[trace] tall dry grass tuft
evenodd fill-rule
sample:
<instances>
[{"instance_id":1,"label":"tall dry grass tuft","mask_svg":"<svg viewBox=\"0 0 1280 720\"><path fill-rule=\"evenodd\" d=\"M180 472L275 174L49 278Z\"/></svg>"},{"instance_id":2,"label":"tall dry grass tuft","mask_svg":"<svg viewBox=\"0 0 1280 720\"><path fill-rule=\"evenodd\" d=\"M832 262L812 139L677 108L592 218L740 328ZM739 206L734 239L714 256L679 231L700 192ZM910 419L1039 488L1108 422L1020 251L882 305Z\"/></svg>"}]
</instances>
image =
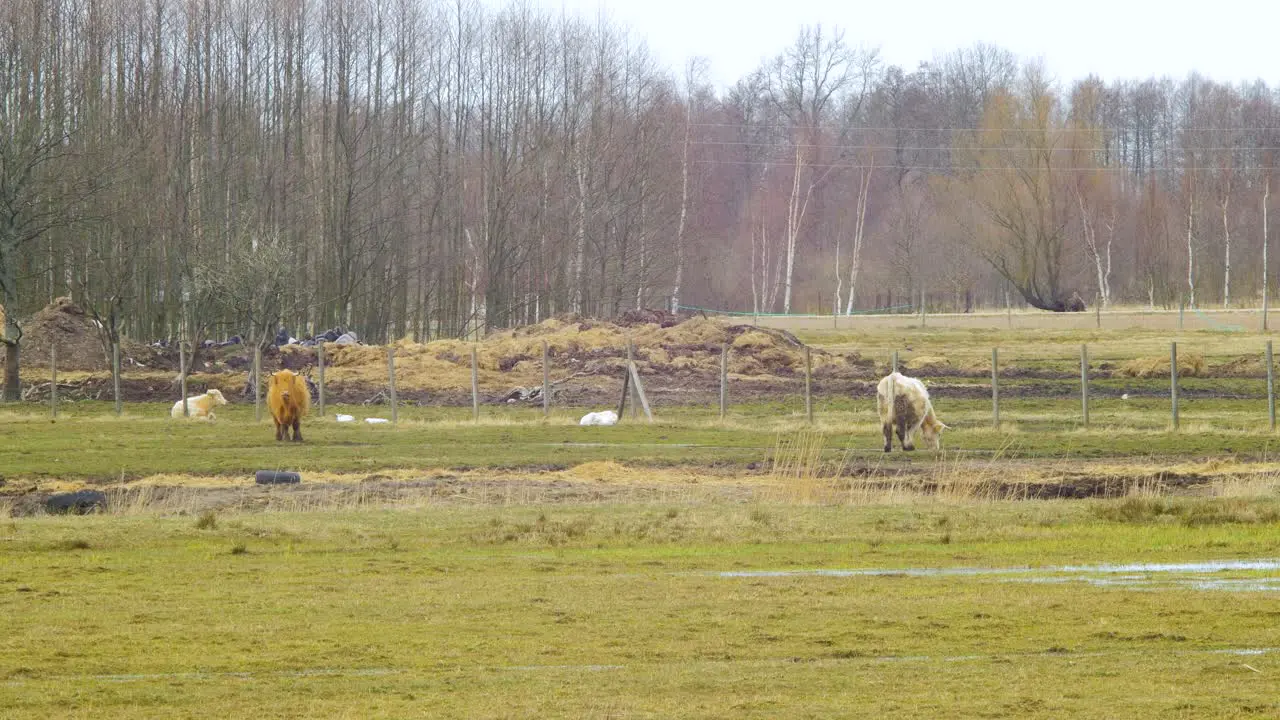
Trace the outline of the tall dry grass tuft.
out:
<instances>
[{"instance_id":1,"label":"tall dry grass tuft","mask_svg":"<svg viewBox=\"0 0 1280 720\"><path fill-rule=\"evenodd\" d=\"M1025 499L1030 495L1027 483L1008 479L1008 467L1001 467L1009 458L1011 449L1015 443L1014 438L1004 438L991 457L980 460L964 460L958 455L940 452L931 475L935 497L941 500L959 502L990 502Z\"/></svg>"},{"instance_id":2,"label":"tall dry grass tuft","mask_svg":"<svg viewBox=\"0 0 1280 720\"><path fill-rule=\"evenodd\" d=\"M769 478L774 500L788 503L801 504L830 503L836 501L836 484L848 462L850 455L848 449L834 468L824 466L825 434L812 430L803 430L789 435L780 433L776 437L771 459Z\"/></svg>"}]
</instances>

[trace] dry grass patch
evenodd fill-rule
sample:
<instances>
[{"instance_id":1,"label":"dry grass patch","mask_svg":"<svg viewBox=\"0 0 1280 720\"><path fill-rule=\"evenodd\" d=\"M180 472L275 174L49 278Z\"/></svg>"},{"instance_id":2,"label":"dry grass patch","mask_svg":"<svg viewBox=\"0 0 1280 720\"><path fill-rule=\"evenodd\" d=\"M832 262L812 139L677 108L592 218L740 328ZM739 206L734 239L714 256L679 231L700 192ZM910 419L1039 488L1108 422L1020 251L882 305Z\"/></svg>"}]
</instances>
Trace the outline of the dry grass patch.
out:
<instances>
[{"instance_id":1,"label":"dry grass patch","mask_svg":"<svg viewBox=\"0 0 1280 720\"><path fill-rule=\"evenodd\" d=\"M1145 378L1167 377L1170 375L1171 362L1168 356L1161 357L1146 357L1133 359L1120 364L1115 373L1122 377ZM1178 357L1178 372L1180 377L1202 377L1206 375L1207 365L1203 356L1197 353L1180 353Z\"/></svg>"}]
</instances>

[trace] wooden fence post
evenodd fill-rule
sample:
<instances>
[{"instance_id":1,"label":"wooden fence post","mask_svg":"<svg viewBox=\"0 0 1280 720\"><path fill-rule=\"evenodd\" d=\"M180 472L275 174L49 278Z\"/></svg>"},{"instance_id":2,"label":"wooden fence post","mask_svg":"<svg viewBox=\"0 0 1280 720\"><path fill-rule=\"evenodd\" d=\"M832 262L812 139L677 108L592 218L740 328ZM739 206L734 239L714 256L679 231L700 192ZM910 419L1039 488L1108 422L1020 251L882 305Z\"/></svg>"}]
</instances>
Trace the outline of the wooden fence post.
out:
<instances>
[{"instance_id":1,"label":"wooden fence post","mask_svg":"<svg viewBox=\"0 0 1280 720\"><path fill-rule=\"evenodd\" d=\"M639 396L634 380L638 375L634 370L633 358L634 352L633 344L629 336L626 340L627 344L626 349L627 372L632 375L633 381L630 386L632 394L631 415L634 420L638 417L638 407L639 403L635 401Z\"/></svg>"},{"instance_id":2,"label":"wooden fence post","mask_svg":"<svg viewBox=\"0 0 1280 720\"><path fill-rule=\"evenodd\" d=\"M1101 327L1101 298L1099 298L1095 306L1096 326L1099 330Z\"/></svg>"},{"instance_id":3,"label":"wooden fence post","mask_svg":"<svg viewBox=\"0 0 1280 720\"><path fill-rule=\"evenodd\" d=\"M999 399L998 378L998 348L992 348L992 373L991 377L992 385L992 395L993 425L996 429L1000 427Z\"/></svg>"},{"instance_id":4,"label":"wooden fence post","mask_svg":"<svg viewBox=\"0 0 1280 720\"><path fill-rule=\"evenodd\" d=\"M649 423L653 423L653 416L636 367L633 362L628 362L628 371L632 380L632 386L645 413L647 419ZM635 411L634 402L633 404L633 415Z\"/></svg>"},{"instance_id":5,"label":"wooden fence post","mask_svg":"<svg viewBox=\"0 0 1280 720\"><path fill-rule=\"evenodd\" d=\"M1274 373L1273 352L1272 341L1268 340L1266 346L1266 352L1267 386L1270 430L1275 432L1276 426L1276 409L1275 394Z\"/></svg>"},{"instance_id":6,"label":"wooden fence post","mask_svg":"<svg viewBox=\"0 0 1280 720\"><path fill-rule=\"evenodd\" d=\"M473 414L473 421L478 422L480 418L479 407L478 376L478 351L474 343L471 352L471 379Z\"/></svg>"},{"instance_id":7,"label":"wooden fence post","mask_svg":"<svg viewBox=\"0 0 1280 720\"><path fill-rule=\"evenodd\" d=\"M549 380L549 348L547 340L542 340L542 369L543 373L542 400L544 418L549 417L549 400L551 390Z\"/></svg>"},{"instance_id":8,"label":"wooden fence post","mask_svg":"<svg viewBox=\"0 0 1280 720\"><path fill-rule=\"evenodd\" d=\"M920 320L922 329L926 324L926 296L923 287L920 292Z\"/></svg>"},{"instance_id":9,"label":"wooden fence post","mask_svg":"<svg viewBox=\"0 0 1280 720\"><path fill-rule=\"evenodd\" d=\"M728 346L726 343L722 348L720 368L720 420L722 421L726 418L727 402L727 374Z\"/></svg>"},{"instance_id":10,"label":"wooden fence post","mask_svg":"<svg viewBox=\"0 0 1280 720\"><path fill-rule=\"evenodd\" d=\"M52 418L56 419L58 414L57 399L57 360L56 343L51 343L50 347L51 367L51 410Z\"/></svg>"},{"instance_id":11,"label":"wooden fence post","mask_svg":"<svg viewBox=\"0 0 1280 720\"><path fill-rule=\"evenodd\" d=\"M1171 366L1171 402L1172 424L1175 431L1179 426L1179 408L1178 385L1177 351L1176 342L1171 342L1170 348Z\"/></svg>"},{"instance_id":12,"label":"wooden fence post","mask_svg":"<svg viewBox=\"0 0 1280 720\"><path fill-rule=\"evenodd\" d=\"M898 372L899 361L898 360L898 351L894 350L892 354L891 372Z\"/></svg>"},{"instance_id":13,"label":"wooden fence post","mask_svg":"<svg viewBox=\"0 0 1280 720\"><path fill-rule=\"evenodd\" d=\"M1183 330L1184 326L1184 318L1185 300L1181 298L1179 302L1178 323L1178 329L1179 331Z\"/></svg>"},{"instance_id":14,"label":"wooden fence post","mask_svg":"<svg viewBox=\"0 0 1280 720\"><path fill-rule=\"evenodd\" d=\"M811 352L810 347L806 345L804 349L805 369L805 383L804 387L805 393L805 405L807 421L809 424L813 424L813 414L811 392L811 379L812 371Z\"/></svg>"},{"instance_id":15,"label":"wooden fence post","mask_svg":"<svg viewBox=\"0 0 1280 720\"><path fill-rule=\"evenodd\" d=\"M120 362L119 343L118 340L112 343L112 363L113 385L113 391L115 407L115 414L118 418L122 413L122 400L120 390L120 377L121 369Z\"/></svg>"},{"instance_id":16,"label":"wooden fence post","mask_svg":"<svg viewBox=\"0 0 1280 720\"><path fill-rule=\"evenodd\" d=\"M325 412L326 391L325 384L325 352L323 341L318 344L318 407L320 416L324 418Z\"/></svg>"},{"instance_id":17,"label":"wooden fence post","mask_svg":"<svg viewBox=\"0 0 1280 720\"><path fill-rule=\"evenodd\" d=\"M1089 383L1088 366L1089 366L1087 345L1082 343L1081 348L1080 362L1081 374L1081 390L1082 412L1083 423L1086 428L1089 427L1090 422L1089 417Z\"/></svg>"},{"instance_id":18,"label":"wooden fence post","mask_svg":"<svg viewBox=\"0 0 1280 720\"><path fill-rule=\"evenodd\" d=\"M260 423L262 419L261 400L261 348L255 346L254 352L253 369L253 379L254 399L255 421Z\"/></svg>"},{"instance_id":19,"label":"wooden fence post","mask_svg":"<svg viewBox=\"0 0 1280 720\"><path fill-rule=\"evenodd\" d=\"M387 355L388 361L389 383L391 414L391 419L393 424L398 423L398 402L395 371L395 346L389 346Z\"/></svg>"},{"instance_id":20,"label":"wooden fence post","mask_svg":"<svg viewBox=\"0 0 1280 720\"><path fill-rule=\"evenodd\" d=\"M184 417L189 417L189 409L187 399L187 380L186 365L185 342L180 340L179 342L180 364L180 385L181 399Z\"/></svg>"}]
</instances>

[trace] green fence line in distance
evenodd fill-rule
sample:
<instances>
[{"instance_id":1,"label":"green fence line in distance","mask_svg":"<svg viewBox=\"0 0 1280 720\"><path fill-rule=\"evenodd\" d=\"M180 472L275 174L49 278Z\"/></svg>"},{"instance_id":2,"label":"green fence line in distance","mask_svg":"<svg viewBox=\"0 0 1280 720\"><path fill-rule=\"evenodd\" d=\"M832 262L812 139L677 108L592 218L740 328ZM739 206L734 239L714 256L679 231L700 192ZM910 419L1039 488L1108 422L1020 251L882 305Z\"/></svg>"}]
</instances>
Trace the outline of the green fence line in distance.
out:
<instances>
[{"instance_id":1,"label":"green fence line in distance","mask_svg":"<svg viewBox=\"0 0 1280 720\"><path fill-rule=\"evenodd\" d=\"M822 314L802 313L775 313L721 310L687 305L678 305L678 309L683 310L697 311L712 314L732 316L761 317L812 318L831 317L831 315ZM906 310L915 311L915 306L911 305L896 306L866 310L856 310L850 313L839 313L840 317L857 315L890 314L895 311Z\"/></svg>"},{"instance_id":2,"label":"green fence line in distance","mask_svg":"<svg viewBox=\"0 0 1280 720\"><path fill-rule=\"evenodd\" d=\"M1234 325L1217 322L1198 307L1190 308L1205 322L1213 329L1230 332L1244 332L1245 328L1239 325Z\"/></svg>"}]
</instances>

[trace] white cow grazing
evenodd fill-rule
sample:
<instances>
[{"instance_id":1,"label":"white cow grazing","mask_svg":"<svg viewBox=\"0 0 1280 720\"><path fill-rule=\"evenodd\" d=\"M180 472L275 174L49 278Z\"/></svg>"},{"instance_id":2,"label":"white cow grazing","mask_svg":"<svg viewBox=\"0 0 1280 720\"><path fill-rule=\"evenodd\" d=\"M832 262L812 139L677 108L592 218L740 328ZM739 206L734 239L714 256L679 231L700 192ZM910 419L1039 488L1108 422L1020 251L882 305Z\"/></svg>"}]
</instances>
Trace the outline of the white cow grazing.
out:
<instances>
[{"instance_id":1,"label":"white cow grazing","mask_svg":"<svg viewBox=\"0 0 1280 720\"><path fill-rule=\"evenodd\" d=\"M215 420L213 409L217 405L226 405L227 401L219 390L211 389L203 394L187 398L188 411L190 419ZM171 418L183 418L183 403L180 399L174 405L171 411Z\"/></svg>"},{"instance_id":2,"label":"white cow grazing","mask_svg":"<svg viewBox=\"0 0 1280 720\"><path fill-rule=\"evenodd\" d=\"M919 430L924 440L934 450L940 449L940 433L947 428L936 416L924 384L918 379L905 376L896 371L880 380L877 389L877 406L885 438L884 452L892 452L892 437L895 430L903 450L909 451L914 450L914 435Z\"/></svg>"}]
</instances>

